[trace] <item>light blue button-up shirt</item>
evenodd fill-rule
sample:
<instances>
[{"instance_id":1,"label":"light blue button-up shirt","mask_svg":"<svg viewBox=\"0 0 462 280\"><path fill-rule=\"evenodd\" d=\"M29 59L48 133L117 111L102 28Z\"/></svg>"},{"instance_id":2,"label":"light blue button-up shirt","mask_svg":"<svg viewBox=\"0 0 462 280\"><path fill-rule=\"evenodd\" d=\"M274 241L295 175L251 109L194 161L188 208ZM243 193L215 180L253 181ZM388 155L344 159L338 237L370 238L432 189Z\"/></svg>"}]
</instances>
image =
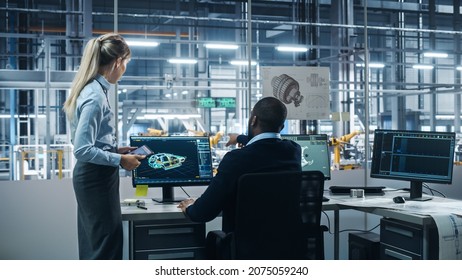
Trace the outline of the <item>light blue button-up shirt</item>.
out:
<instances>
[{"instance_id":1,"label":"light blue button-up shirt","mask_svg":"<svg viewBox=\"0 0 462 280\"><path fill-rule=\"evenodd\" d=\"M280 133L267 132L256 135L245 145L247 146L255 142L263 139L274 138L281 139Z\"/></svg>"},{"instance_id":2,"label":"light blue button-up shirt","mask_svg":"<svg viewBox=\"0 0 462 280\"><path fill-rule=\"evenodd\" d=\"M83 88L78 98L74 117L71 123L71 135L74 148L74 156L80 161L103 165L116 166L120 165L121 155L116 153L117 147L115 136L115 129L112 124L112 119L114 118L114 114L111 109L108 101L107 92L110 88L110 84L103 76L99 75Z\"/></svg>"}]
</instances>

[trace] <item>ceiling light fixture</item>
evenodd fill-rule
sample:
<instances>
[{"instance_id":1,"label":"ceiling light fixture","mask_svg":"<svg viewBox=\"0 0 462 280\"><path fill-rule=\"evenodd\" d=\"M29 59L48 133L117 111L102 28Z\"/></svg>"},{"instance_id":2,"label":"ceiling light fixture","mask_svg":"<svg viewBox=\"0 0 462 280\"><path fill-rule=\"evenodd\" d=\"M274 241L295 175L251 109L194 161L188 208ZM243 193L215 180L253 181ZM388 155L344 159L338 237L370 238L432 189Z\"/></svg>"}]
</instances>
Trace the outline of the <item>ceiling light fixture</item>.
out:
<instances>
[{"instance_id":1,"label":"ceiling light fixture","mask_svg":"<svg viewBox=\"0 0 462 280\"><path fill-rule=\"evenodd\" d=\"M279 46L275 46L276 50L283 52L307 52L308 50L308 48L301 46L293 46L285 45L281 45Z\"/></svg>"},{"instance_id":2,"label":"ceiling light fixture","mask_svg":"<svg viewBox=\"0 0 462 280\"><path fill-rule=\"evenodd\" d=\"M239 46L234 44L223 44L213 43L204 44L207 49L213 49L230 50L235 50L239 48Z\"/></svg>"},{"instance_id":3,"label":"ceiling light fixture","mask_svg":"<svg viewBox=\"0 0 462 280\"><path fill-rule=\"evenodd\" d=\"M147 47L156 47L160 44L159 43L154 41L140 40L136 40L130 41L132 40L127 40L127 44L132 47L140 46Z\"/></svg>"},{"instance_id":4,"label":"ceiling light fixture","mask_svg":"<svg viewBox=\"0 0 462 280\"><path fill-rule=\"evenodd\" d=\"M15 118L46 118L46 115L42 114L34 115L36 114L30 115L19 115L15 114L14 117ZM11 115L9 114L0 114L0 118L5 118L3 119L10 118L11 118Z\"/></svg>"},{"instance_id":5,"label":"ceiling light fixture","mask_svg":"<svg viewBox=\"0 0 462 280\"><path fill-rule=\"evenodd\" d=\"M381 63L370 63L368 64L369 68L384 68L385 66L385 64ZM357 63L356 66L359 67L365 67L365 64L363 63Z\"/></svg>"},{"instance_id":6,"label":"ceiling light fixture","mask_svg":"<svg viewBox=\"0 0 462 280\"><path fill-rule=\"evenodd\" d=\"M423 70L431 70L435 67L433 65L417 64L416 64L412 66L414 69Z\"/></svg>"},{"instance_id":7,"label":"ceiling light fixture","mask_svg":"<svg viewBox=\"0 0 462 280\"><path fill-rule=\"evenodd\" d=\"M448 54L447 53L435 52L427 52L423 53L424 58L425 57L436 58L447 58L448 56Z\"/></svg>"},{"instance_id":8,"label":"ceiling light fixture","mask_svg":"<svg viewBox=\"0 0 462 280\"><path fill-rule=\"evenodd\" d=\"M176 64L196 64L198 61L195 59L178 58L172 58L168 60L169 63Z\"/></svg>"},{"instance_id":9,"label":"ceiling light fixture","mask_svg":"<svg viewBox=\"0 0 462 280\"><path fill-rule=\"evenodd\" d=\"M186 119L197 118L201 118L201 115L199 114L145 114L145 115L141 117L137 117L137 119L156 119L160 118L169 119Z\"/></svg>"},{"instance_id":10,"label":"ceiling light fixture","mask_svg":"<svg viewBox=\"0 0 462 280\"><path fill-rule=\"evenodd\" d=\"M232 65L240 66L244 66L249 64L249 61L247 60L233 60L229 62ZM251 64L253 66L257 65L257 62L255 61L251 61L250 65Z\"/></svg>"}]
</instances>

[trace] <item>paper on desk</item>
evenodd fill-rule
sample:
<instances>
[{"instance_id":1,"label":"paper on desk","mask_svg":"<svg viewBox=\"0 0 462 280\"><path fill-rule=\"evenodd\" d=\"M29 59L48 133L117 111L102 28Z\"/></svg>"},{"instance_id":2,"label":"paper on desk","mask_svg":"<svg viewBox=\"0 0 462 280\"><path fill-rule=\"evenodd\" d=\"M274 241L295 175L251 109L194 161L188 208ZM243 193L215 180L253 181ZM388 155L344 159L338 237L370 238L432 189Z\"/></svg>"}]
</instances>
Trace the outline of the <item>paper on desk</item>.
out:
<instances>
[{"instance_id":1,"label":"paper on desk","mask_svg":"<svg viewBox=\"0 0 462 280\"><path fill-rule=\"evenodd\" d=\"M340 199L336 200L336 204L347 206L354 208L379 208L408 211L412 212L407 209L412 205L398 204L393 202L391 198L377 197L372 198L367 197L365 198L352 198Z\"/></svg>"},{"instance_id":2,"label":"paper on desk","mask_svg":"<svg viewBox=\"0 0 462 280\"><path fill-rule=\"evenodd\" d=\"M437 225L439 237L439 260L462 260L462 217L457 215L449 214L431 214L432 217Z\"/></svg>"},{"instance_id":3,"label":"paper on desk","mask_svg":"<svg viewBox=\"0 0 462 280\"><path fill-rule=\"evenodd\" d=\"M339 200L337 202L338 204L343 205L354 207L366 207L383 208L406 211L412 213L420 214L424 215L439 214L454 214L462 216L462 201L446 201L442 203L436 200L431 200L422 202L420 201L407 201L401 204L395 203L389 198L378 197L376 198L351 198Z\"/></svg>"}]
</instances>

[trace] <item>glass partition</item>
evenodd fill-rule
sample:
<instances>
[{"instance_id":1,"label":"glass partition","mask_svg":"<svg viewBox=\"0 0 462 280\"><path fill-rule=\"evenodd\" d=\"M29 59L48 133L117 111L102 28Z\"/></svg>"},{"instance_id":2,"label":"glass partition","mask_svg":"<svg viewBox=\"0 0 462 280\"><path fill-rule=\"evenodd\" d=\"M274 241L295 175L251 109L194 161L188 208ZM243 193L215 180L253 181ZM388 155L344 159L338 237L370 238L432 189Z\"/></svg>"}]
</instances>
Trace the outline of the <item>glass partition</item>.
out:
<instances>
[{"instance_id":1,"label":"glass partition","mask_svg":"<svg viewBox=\"0 0 462 280\"><path fill-rule=\"evenodd\" d=\"M0 25L0 178L11 180L34 179L48 179L54 176L70 177L74 162L68 124L61 109L73 76L80 63L83 47L88 39L116 29L131 43L132 58L121 81L111 89L110 96L118 117L116 126L119 145L127 145L130 135L207 135L213 138L217 155L225 153L224 145L227 133L245 133L250 108L263 96L271 94L264 87L265 78L262 74L263 67L327 67L329 71L329 115L319 119L295 119L287 122L287 133L320 133L330 135L333 167L344 170L366 168L370 155L373 131L377 128L456 132L460 136L461 93L460 86L461 71L460 10L452 1L416 2L376 1L146 1L118 1L117 9L109 2L93 1L91 8L78 3L68 6L48 1L36 1L26 8L21 0L0 4L0 18L8 19ZM456 161L460 161L460 147L456 146ZM24 176L26 169L39 175ZM26 27L19 22L29 22Z\"/></svg>"}]
</instances>

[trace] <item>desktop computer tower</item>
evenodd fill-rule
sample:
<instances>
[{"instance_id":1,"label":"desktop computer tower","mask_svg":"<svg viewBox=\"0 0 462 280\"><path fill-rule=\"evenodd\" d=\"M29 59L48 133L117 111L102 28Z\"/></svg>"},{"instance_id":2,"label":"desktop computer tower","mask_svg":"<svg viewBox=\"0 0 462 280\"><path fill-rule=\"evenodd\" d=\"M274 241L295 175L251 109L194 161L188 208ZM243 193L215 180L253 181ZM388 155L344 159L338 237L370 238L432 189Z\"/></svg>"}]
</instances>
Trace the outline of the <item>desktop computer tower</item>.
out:
<instances>
[{"instance_id":1,"label":"desktop computer tower","mask_svg":"<svg viewBox=\"0 0 462 280\"><path fill-rule=\"evenodd\" d=\"M380 235L372 232L360 232L358 233L349 233L349 260L376 260L380 259Z\"/></svg>"}]
</instances>

